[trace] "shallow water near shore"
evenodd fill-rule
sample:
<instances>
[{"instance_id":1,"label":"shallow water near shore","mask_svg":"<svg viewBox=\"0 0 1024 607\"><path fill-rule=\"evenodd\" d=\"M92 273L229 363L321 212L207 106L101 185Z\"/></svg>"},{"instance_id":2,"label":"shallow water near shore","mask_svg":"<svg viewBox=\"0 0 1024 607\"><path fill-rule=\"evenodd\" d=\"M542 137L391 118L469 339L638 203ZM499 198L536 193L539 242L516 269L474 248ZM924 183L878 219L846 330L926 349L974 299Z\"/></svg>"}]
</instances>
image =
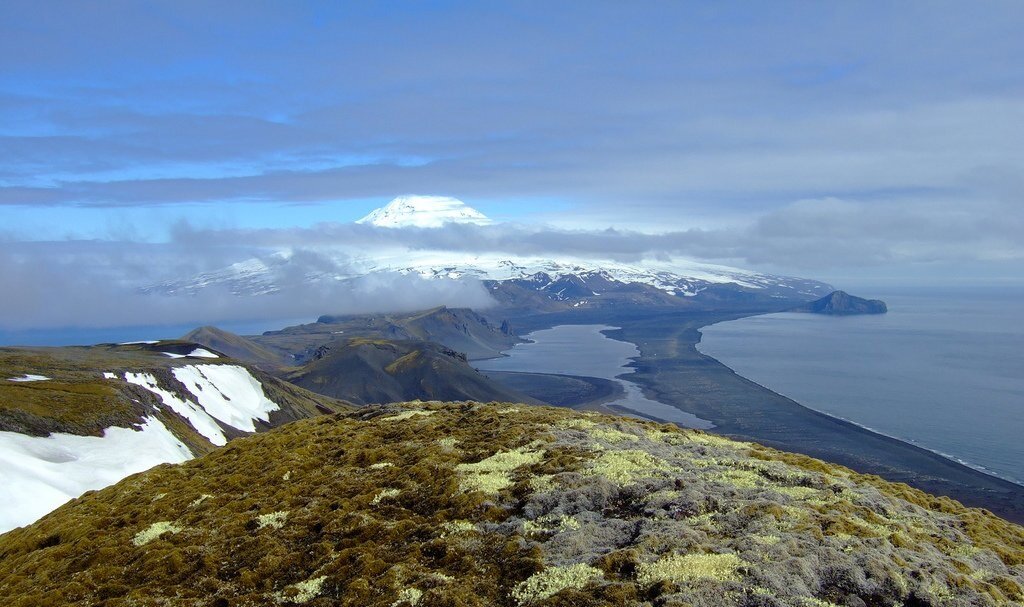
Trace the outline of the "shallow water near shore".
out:
<instances>
[{"instance_id":1,"label":"shallow water near shore","mask_svg":"<svg viewBox=\"0 0 1024 607\"><path fill-rule=\"evenodd\" d=\"M634 344L608 338L601 331L616 328L604 325L562 325L549 329L540 330L523 336L531 342L517 344L502 357L491 359L474 361L473 365L482 371L504 371L549 373L603 378L613 380L622 385L625 392L622 397L606 404L621 407L645 415L672 422L685 427L705 429L713 427L710 422L674 407L646 398L637 384L616 376L635 372L627 365L640 353Z\"/></svg>"},{"instance_id":2,"label":"shallow water near shore","mask_svg":"<svg viewBox=\"0 0 1024 607\"><path fill-rule=\"evenodd\" d=\"M1020 485L1024 483L1024 324L1021 319L1021 289L993 291L872 292L863 294L886 300L890 311L887 315L840 317L787 313L750 317L704 327L699 350L725 364L743 376L811 408L937 452Z\"/></svg>"}]
</instances>

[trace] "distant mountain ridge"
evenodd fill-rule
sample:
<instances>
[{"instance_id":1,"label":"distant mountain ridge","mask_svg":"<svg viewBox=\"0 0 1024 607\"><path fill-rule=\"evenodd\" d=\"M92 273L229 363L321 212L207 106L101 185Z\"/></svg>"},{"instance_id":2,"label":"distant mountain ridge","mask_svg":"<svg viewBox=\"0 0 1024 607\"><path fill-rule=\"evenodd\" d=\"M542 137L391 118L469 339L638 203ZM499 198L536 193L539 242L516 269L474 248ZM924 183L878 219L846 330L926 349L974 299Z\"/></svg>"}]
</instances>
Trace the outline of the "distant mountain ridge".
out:
<instances>
[{"instance_id":1,"label":"distant mountain ridge","mask_svg":"<svg viewBox=\"0 0 1024 607\"><path fill-rule=\"evenodd\" d=\"M774 275L684 259L647 259L625 262L600 255L526 255L513 253L434 250L403 247L400 237L391 249L379 253L327 248L321 251L326 257L337 256L337 270L304 270L305 280L315 283L352 281L377 274L397 273L431 279L480 279L502 307L521 309L523 305L539 305L547 311L629 304L694 307L719 306L733 302L807 301L830 293L833 287L816 280ZM277 293L293 276L291 251L282 250L269 255L242 261L217 271L149 286L143 292L170 294L194 294L213 286L224 288L238 296ZM450 223L486 225L492 220L459 200L445 197L401 197L364 217L359 222L377 227L435 229Z\"/></svg>"},{"instance_id":2,"label":"distant mountain ridge","mask_svg":"<svg viewBox=\"0 0 1024 607\"><path fill-rule=\"evenodd\" d=\"M471 310L440 307L412 314L400 315L323 316L315 323L294 326L256 336L243 337L212 327L204 327L188 333L186 337L213 348L217 347L282 379L316 393L358 404L381 403L418 399L479 400L516 400L533 403L539 402L524 394L508 388L476 371L467 360L467 352L478 357L491 357L521 341L505 323L495 325Z\"/></svg>"}]
</instances>

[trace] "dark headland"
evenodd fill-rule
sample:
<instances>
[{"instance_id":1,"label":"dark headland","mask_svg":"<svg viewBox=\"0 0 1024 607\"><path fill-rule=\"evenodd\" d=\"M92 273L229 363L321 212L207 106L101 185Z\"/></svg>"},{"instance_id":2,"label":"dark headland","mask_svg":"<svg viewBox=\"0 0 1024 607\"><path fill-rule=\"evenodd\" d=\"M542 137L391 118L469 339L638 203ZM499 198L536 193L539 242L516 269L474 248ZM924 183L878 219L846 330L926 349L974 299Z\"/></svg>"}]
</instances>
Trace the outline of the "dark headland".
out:
<instances>
[{"instance_id":1,"label":"dark headland","mask_svg":"<svg viewBox=\"0 0 1024 607\"><path fill-rule=\"evenodd\" d=\"M885 314L888 310L885 302L878 300L870 300L854 296L842 291L837 290L822 298L790 309L791 312L802 312L831 315Z\"/></svg>"}]
</instances>

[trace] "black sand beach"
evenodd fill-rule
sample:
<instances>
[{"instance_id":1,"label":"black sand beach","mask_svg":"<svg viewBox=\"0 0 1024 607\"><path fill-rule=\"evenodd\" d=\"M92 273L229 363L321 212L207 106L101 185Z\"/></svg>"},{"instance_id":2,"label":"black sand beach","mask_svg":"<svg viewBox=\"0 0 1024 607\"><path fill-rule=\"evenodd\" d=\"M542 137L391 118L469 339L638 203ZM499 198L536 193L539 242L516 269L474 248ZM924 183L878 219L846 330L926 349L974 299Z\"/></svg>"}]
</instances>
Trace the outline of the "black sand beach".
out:
<instances>
[{"instance_id":1,"label":"black sand beach","mask_svg":"<svg viewBox=\"0 0 1024 607\"><path fill-rule=\"evenodd\" d=\"M871 431L851 423L815 411L743 377L715 359L698 352L695 346L701 338L699 327L763 312L759 310L723 313L709 312L649 311L608 312L606 310L515 319L522 332L564 324L612 324L622 329L606 332L610 337L634 343L641 351L628 380L639 384L647 396L714 422L714 432L842 464L862 473L875 474L891 481L902 482L934 494L952 497L967 505L987 509L1013 522L1024 523L1024 487L973 469L925 449Z\"/></svg>"},{"instance_id":2,"label":"black sand beach","mask_svg":"<svg viewBox=\"0 0 1024 607\"><path fill-rule=\"evenodd\" d=\"M620 398L625 392L618 382L601 378L543 373L485 371L486 375L508 387L553 405L583 410L598 410L608 413L618 413L602 405Z\"/></svg>"}]
</instances>

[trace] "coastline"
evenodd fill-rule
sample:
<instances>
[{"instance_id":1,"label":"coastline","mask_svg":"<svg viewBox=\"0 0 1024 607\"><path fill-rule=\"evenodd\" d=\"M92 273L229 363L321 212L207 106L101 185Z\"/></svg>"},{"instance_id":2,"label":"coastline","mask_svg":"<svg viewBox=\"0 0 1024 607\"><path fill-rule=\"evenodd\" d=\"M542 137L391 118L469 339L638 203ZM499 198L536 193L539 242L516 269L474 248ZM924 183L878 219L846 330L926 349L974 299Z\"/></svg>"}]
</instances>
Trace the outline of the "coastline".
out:
<instances>
[{"instance_id":1,"label":"coastline","mask_svg":"<svg viewBox=\"0 0 1024 607\"><path fill-rule=\"evenodd\" d=\"M701 337L700 328L714 323L761 314L767 310L752 310L722 313L665 311L614 313L595 311L585 315L553 314L519 320L532 330L563 324L590 324L597 321L622 327L604 332L608 337L635 344L641 353L630 365L637 370L628 379L640 387L645 396L714 422L713 432L783 450L800 453L849 467L857 472L877 475L890 481L902 482L933 494L951 497L968 506L985 508L1013 522L1024 523L1024 486L976 469L928 449L811 408L744 377L716 359L696 350Z\"/></svg>"},{"instance_id":2,"label":"coastline","mask_svg":"<svg viewBox=\"0 0 1024 607\"><path fill-rule=\"evenodd\" d=\"M579 410L588 410L611 414L622 414L604 404L620 399L625 391L620 384L612 380L594 377L548 373L508 371L481 371L489 377L502 384L537 399L559 407L564 407Z\"/></svg>"}]
</instances>

